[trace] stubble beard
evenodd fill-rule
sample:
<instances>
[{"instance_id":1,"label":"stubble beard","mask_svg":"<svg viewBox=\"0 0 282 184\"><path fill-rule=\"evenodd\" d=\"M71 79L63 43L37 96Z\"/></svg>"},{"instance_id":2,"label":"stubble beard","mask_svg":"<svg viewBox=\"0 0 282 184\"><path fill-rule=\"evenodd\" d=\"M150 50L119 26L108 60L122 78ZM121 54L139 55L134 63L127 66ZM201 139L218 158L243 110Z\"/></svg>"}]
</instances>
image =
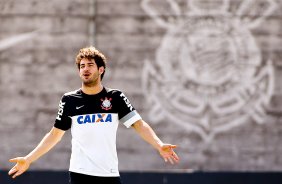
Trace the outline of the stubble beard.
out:
<instances>
[{"instance_id":1,"label":"stubble beard","mask_svg":"<svg viewBox=\"0 0 282 184\"><path fill-rule=\"evenodd\" d=\"M98 83L98 81L96 80L83 80L83 85L88 87L92 87L97 85Z\"/></svg>"},{"instance_id":2,"label":"stubble beard","mask_svg":"<svg viewBox=\"0 0 282 184\"><path fill-rule=\"evenodd\" d=\"M82 81L83 85L87 87L93 87L97 85L98 83L98 78L99 80L98 76L97 78L92 77L94 78L84 79Z\"/></svg>"}]
</instances>

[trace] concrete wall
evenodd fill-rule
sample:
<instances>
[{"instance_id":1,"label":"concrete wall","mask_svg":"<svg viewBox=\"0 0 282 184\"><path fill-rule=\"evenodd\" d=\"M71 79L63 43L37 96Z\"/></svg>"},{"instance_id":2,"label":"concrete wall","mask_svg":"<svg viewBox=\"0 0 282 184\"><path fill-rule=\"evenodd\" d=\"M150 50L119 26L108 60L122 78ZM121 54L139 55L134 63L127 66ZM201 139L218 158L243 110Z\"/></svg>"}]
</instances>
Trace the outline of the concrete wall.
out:
<instances>
[{"instance_id":1,"label":"concrete wall","mask_svg":"<svg viewBox=\"0 0 282 184\"><path fill-rule=\"evenodd\" d=\"M18 1L0 1L0 7L1 11L0 20L1 24L0 31L1 40L0 63L1 76L0 87L1 94L0 101L2 107L0 111L1 117L1 126L0 131L2 150L1 163L1 167L11 167L6 161L11 157L25 155L38 144L41 139L53 125L54 119L57 112L58 102L60 98L65 91L72 90L80 86L80 84L74 63L74 59L78 49L85 45L89 45L92 36L90 26L93 26L93 15L89 8L91 2L78 0L70 1L32 1L28 0ZM35 169L47 168L62 169L66 169L68 166L70 142L69 141L69 134L57 148L57 149L45 157L34 166Z\"/></svg>"},{"instance_id":2,"label":"concrete wall","mask_svg":"<svg viewBox=\"0 0 282 184\"><path fill-rule=\"evenodd\" d=\"M180 1L110 0L34 1L30 0L14 1L2 1L0 3L0 71L0 102L2 107L0 113L1 167L7 169L12 166L6 161L12 157L24 155L34 148L40 140L52 126L55 118L58 102L63 93L80 87L74 63L74 58L79 48L93 44L108 56L109 64L104 81L106 86L123 90L144 119L152 126L163 141L179 145L178 152L182 163L172 166L165 164L155 151L143 141L133 130L127 129L121 125L118 131L118 152L121 170L150 170L159 169L172 170L185 169L215 171L252 171L281 170L282 160L281 151L281 81L281 1L216 1ZM67 169L70 152L70 138L69 131L62 141L56 148L32 165L32 169Z\"/></svg>"}]
</instances>

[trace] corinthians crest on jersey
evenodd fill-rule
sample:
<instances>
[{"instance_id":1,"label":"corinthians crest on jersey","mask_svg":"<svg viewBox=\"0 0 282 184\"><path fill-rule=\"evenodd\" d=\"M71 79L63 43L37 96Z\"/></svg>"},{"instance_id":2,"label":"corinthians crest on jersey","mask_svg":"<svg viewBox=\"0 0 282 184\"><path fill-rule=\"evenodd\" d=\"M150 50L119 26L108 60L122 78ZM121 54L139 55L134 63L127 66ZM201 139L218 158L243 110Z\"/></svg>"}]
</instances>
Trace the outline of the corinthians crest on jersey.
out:
<instances>
[{"instance_id":1,"label":"corinthians crest on jersey","mask_svg":"<svg viewBox=\"0 0 282 184\"><path fill-rule=\"evenodd\" d=\"M109 110L113 107L112 106L111 102L112 98L107 98L106 96L103 100L103 98L101 98L102 104L101 103L101 108L105 110Z\"/></svg>"}]
</instances>

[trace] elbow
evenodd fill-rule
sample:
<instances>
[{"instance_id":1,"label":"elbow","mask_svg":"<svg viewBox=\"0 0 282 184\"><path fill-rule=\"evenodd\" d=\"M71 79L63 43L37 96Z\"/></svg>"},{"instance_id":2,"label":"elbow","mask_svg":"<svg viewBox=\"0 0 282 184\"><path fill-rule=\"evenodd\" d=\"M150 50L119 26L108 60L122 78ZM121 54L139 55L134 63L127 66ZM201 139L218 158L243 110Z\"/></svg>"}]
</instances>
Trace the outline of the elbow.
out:
<instances>
[{"instance_id":1,"label":"elbow","mask_svg":"<svg viewBox=\"0 0 282 184\"><path fill-rule=\"evenodd\" d=\"M132 126L136 131L137 131L143 128L144 126L144 124L145 122L141 120L136 121Z\"/></svg>"},{"instance_id":2,"label":"elbow","mask_svg":"<svg viewBox=\"0 0 282 184\"><path fill-rule=\"evenodd\" d=\"M62 139L62 134L57 133L53 132L49 132L49 134L48 132L46 136L50 139L49 140L50 142L54 142L57 143L61 141Z\"/></svg>"},{"instance_id":3,"label":"elbow","mask_svg":"<svg viewBox=\"0 0 282 184\"><path fill-rule=\"evenodd\" d=\"M140 133L146 131L150 129L150 127L146 122L142 120L139 120L133 124L133 128L138 132Z\"/></svg>"}]
</instances>

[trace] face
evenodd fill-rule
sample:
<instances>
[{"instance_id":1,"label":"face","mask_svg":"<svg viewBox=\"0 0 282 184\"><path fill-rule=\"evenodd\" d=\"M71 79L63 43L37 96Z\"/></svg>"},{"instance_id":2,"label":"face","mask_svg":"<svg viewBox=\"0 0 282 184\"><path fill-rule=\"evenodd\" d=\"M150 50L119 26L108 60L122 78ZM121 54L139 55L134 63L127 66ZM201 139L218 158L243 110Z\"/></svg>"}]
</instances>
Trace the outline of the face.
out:
<instances>
[{"instance_id":1,"label":"face","mask_svg":"<svg viewBox=\"0 0 282 184\"><path fill-rule=\"evenodd\" d=\"M84 85L91 86L95 85L101 82L100 76L104 71L104 67L100 67L98 70L98 68L94 60L95 59L88 60L87 58L83 58L80 63L79 74L82 81Z\"/></svg>"}]
</instances>

